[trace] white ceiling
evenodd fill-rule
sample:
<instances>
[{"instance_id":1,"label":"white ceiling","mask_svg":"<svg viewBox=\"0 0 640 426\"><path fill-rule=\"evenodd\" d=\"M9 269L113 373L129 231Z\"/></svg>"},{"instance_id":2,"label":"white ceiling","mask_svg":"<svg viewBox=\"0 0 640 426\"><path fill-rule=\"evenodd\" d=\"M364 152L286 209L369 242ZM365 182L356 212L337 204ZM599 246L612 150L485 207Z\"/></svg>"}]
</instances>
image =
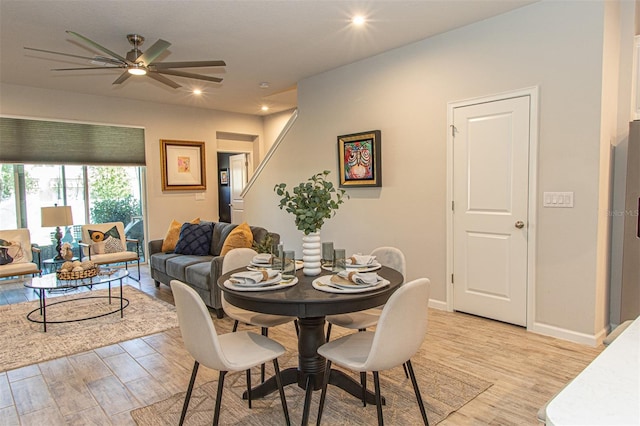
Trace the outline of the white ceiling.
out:
<instances>
[{"instance_id":1,"label":"white ceiling","mask_svg":"<svg viewBox=\"0 0 640 426\"><path fill-rule=\"evenodd\" d=\"M537 0L476 0L362 1L291 0L287 1L155 0L85 0L81 1L33 0L0 0L0 81L11 84L206 108L253 114L266 114L259 110L264 103L271 107L268 114L296 107L296 83L307 77L532 3ZM85 60L25 50L25 46L91 57L97 53L64 31L74 31L123 56L131 47L125 35L136 32L146 38L142 51L160 38L173 43L159 61L225 60L228 66L221 68L184 69L188 71L221 77L225 80L219 84L171 76L182 88L173 89L146 77L132 77L119 86L111 84L120 74L120 70L99 70L54 72L49 69L92 65ZM356 13L366 16L368 23L357 29L348 20ZM198 86L204 94L197 98L190 91ZM260 82L269 82L269 88L259 88Z\"/></svg>"}]
</instances>

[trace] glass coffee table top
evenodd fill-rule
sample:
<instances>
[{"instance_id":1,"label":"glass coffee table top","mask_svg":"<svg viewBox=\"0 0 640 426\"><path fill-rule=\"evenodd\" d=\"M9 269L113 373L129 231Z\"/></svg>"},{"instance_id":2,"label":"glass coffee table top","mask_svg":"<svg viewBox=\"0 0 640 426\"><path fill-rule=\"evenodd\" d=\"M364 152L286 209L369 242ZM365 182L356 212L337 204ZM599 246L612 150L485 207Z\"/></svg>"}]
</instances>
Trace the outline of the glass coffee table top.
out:
<instances>
[{"instance_id":1,"label":"glass coffee table top","mask_svg":"<svg viewBox=\"0 0 640 426\"><path fill-rule=\"evenodd\" d=\"M103 270L96 276L88 278L69 280L62 280L57 278L56 273L45 274L40 277L35 277L24 280L24 286L28 288L49 290L71 288L98 285L103 283L107 283L122 279L130 275L127 269L112 269L110 270Z\"/></svg>"}]
</instances>

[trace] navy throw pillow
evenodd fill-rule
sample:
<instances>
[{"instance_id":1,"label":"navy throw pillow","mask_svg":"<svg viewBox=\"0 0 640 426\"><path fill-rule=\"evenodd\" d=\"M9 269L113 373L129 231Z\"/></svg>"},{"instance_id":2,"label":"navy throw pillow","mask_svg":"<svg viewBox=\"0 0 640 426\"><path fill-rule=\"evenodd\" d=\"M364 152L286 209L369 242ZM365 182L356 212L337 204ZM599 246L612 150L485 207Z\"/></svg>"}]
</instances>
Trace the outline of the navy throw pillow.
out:
<instances>
[{"instance_id":1,"label":"navy throw pillow","mask_svg":"<svg viewBox=\"0 0 640 426\"><path fill-rule=\"evenodd\" d=\"M198 224L184 223L181 228L179 238L175 248L174 252L178 254L191 255L201 255L199 256L209 255L213 230L213 224Z\"/></svg>"}]
</instances>

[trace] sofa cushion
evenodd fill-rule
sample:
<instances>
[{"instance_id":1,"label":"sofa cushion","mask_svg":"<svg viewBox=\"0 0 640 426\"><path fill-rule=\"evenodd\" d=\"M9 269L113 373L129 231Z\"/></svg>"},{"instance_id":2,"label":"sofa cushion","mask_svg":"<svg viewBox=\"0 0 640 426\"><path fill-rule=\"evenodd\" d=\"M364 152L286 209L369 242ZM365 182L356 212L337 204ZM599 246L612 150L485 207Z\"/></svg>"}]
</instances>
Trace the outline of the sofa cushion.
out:
<instances>
[{"instance_id":1,"label":"sofa cushion","mask_svg":"<svg viewBox=\"0 0 640 426\"><path fill-rule=\"evenodd\" d=\"M209 265L212 258L212 256L203 256L185 255L181 255L167 259L166 264L166 274L176 279L186 282L189 282L186 278L186 271L185 271L187 267L198 263L205 262Z\"/></svg>"},{"instance_id":2,"label":"sofa cushion","mask_svg":"<svg viewBox=\"0 0 640 426\"><path fill-rule=\"evenodd\" d=\"M243 221L243 223L239 225L229 233L224 242L220 255L223 256L227 254L231 250L237 248L251 248L253 243L253 235L247 223Z\"/></svg>"},{"instance_id":3,"label":"sofa cushion","mask_svg":"<svg viewBox=\"0 0 640 426\"><path fill-rule=\"evenodd\" d=\"M220 222L214 224L210 255L218 256L221 254L222 248L227 237L231 232L231 231L237 227L237 225L228 223Z\"/></svg>"},{"instance_id":4,"label":"sofa cushion","mask_svg":"<svg viewBox=\"0 0 640 426\"><path fill-rule=\"evenodd\" d=\"M210 262L203 262L195 264L186 267L185 274L186 281L189 285L205 290L210 291L211 266Z\"/></svg>"},{"instance_id":5,"label":"sofa cushion","mask_svg":"<svg viewBox=\"0 0 640 426\"><path fill-rule=\"evenodd\" d=\"M182 224L174 219L171 223L166 233L162 243L162 247L161 251L166 252L173 251L179 239ZM188 223L195 224L200 224L200 218L195 218Z\"/></svg>"},{"instance_id":6,"label":"sofa cushion","mask_svg":"<svg viewBox=\"0 0 640 426\"><path fill-rule=\"evenodd\" d=\"M180 236L174 251L178 254L203 256L209 254L213 229L210 224L194 224L186 223L181 226Z\"/></svg>"},{"instance_id":7,"label":"sofa cushion","mask_svg":"<svg viewBox=\"0 0 640 426\"><path fill-rule=\"evenodd\" d=\"M180 256L174 253L154 253L150 258L150 264L151 268L166 274L166 261L169 259Z\"/></svg>"}]
</instances>

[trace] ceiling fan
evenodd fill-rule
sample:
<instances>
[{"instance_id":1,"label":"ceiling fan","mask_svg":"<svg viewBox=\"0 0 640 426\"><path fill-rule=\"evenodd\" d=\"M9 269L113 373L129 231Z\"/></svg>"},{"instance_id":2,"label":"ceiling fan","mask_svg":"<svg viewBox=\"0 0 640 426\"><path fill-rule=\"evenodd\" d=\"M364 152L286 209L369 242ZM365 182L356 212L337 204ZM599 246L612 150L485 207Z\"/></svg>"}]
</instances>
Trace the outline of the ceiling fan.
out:
<instances>
[{"instance_id":1,"label":"ceiling fan","mask_svg":"<svg viewBox=\"0 0 640 426\"><path fill-rule=\"evenodd\" d=\"M153 62L172 44L164 40L160 39L143 53L139 48L145 40L143 36L136 34L127 34L127 39L133 47L124 57L106 48L84 36L72 31L65 31L109 56L102 56L88 57L77 55L27 47L23 49L89 60L92 64L101 65L94 67L66 68L51 69L54 71L59 71L109 69L109 68L125 70L112 84L121 84L133 75L145 75L173 88L178 88L182 86L163 75L169 75L215 82L221 82L222 78L215 77L175 70L182 68L219 67L227 65L223 60L196 61L170 62Z\"/></svg>"}]
</instances>

